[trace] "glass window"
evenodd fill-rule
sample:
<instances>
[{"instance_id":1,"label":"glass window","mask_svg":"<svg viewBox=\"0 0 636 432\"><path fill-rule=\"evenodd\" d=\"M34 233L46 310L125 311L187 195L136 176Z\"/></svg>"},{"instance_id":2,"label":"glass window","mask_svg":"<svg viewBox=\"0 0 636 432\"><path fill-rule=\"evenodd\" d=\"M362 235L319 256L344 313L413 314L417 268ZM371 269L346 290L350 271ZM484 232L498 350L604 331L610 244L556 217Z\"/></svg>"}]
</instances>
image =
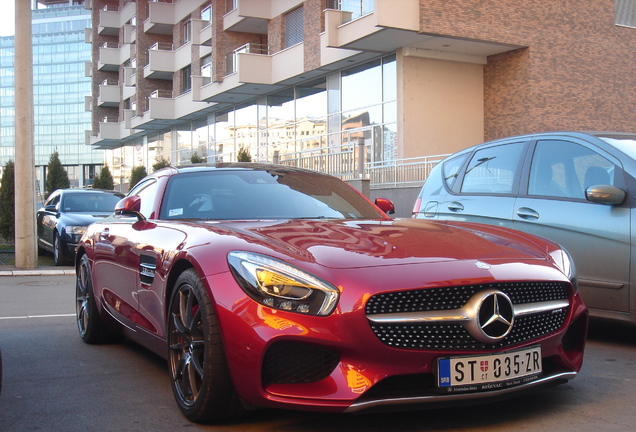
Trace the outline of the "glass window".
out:
<instances>
[{"instance_id":1,"label":"glass window","mask_svg":"<svg viewBox=\"0 0 636 432\"><path fill-rule=\"evenodd\" d=\"M479 193L508 194L512 193L513 186L521 155L525 143L514 143L484 148L477 151L472 158L466 170L461 190L462 193Z\"/></svg>"},{"instance_id":2,"label":"glass window","mask_svg":"<svg viewBox=\"0 0 636 432\"><path fill-rule=\"evenodd\" d=\"M190 41L192 36L192 24L189 20L184 23L183 22L182 31L182 44L184 44Z\"/></svg>"},{"instance_id":3,"label":"glass window","mask_svg":"<svg viewBox=\"0 0 636 432\"><path fill-rule=\"evenodd\" d=\"M141 206L140 213L145 217L149 219L153 219L157 216L152 212L154 203L155 193L156 195L157 184L155 179L150 179L136 185L129 193L128 196L139 196L141 199Z\"/></svg>"},{"instance_id":4,"label":"glass window","mask_svg":"<svg viewBox=\"0 0 636 432\"><path fill-rule=\"evenodd\" d=\"M212 74L212 70L211 55L207 55L201 58L201 75L204 79L203 80L203 85L207 84L211 82Z\"/></svg>"},{"instance_id":5,"label":"glass window","mask_svg":"<svg viewBox=\"0 0 636 432\"><path fill-rule=\"evenodd\" d=\"M211 21L211 6L208 6L201 10L201 19L205 21Z\"/></svg>"},{"instance_id":6,"label":"glass window","mask_svg":"<svg viewBox=\"0 0 636 432\"><path fill-rule=\"evenodd\" d=\"M469 154L465 154L454 158L448 161L443 164L443 177L447 187L452 190L456 180L459 174L460 169Z\"/></svg>"},{"instance_id":7,"label":"glass window","mask_svg":"<svg viewBox=\"0 0 636 432\"><path fill-rule=\"evenodd\" d=\"M342 111L348 111L358 108L365 107L382 103L382 69L380 60L378 60L358 66L342 72L342 88L341 92L342 98Z\"/></svg>"},{"instance_id":8,"label":"glass window","mask_svg":"<svg viewBox=\"0 0 636 432\"><path fill-rule=\"evenodd\" d=\"M319 118L326 117L327 113L327 102L326 81L324 78L296 87L296 117L299 121L305 118Z\"/></svg>"},{"instance_id":9,"label":"glass window","mask_svg":"<svg viewBox=\"0 0 636 432\"><path fill-rule=\"evenodd\" d=\"M383 59L383 101L386 102L393 101L397 100L397 82L396 59L395 55Z\"/></svg>"},{"instance_id":10,"label":"glass window","mask_svg":"<svg viewBox=\"0 0 636 432\"><path fill-rule=\"evenodd\" d=\"M304 8L301 6L285 15L285 47L289 47L304 41Z\"/></svg>"},{"instance_id":11,"label":"glass window","mask_svg":"<svg viewBox=\"0 0 636 432\"><path fill-rule=\"evenodd\" d=\"M615 185L616 166L604 157L584 146L572 142L555 140L538 141L533 157L528 187L528 195L534 195L578 199L585 200L585 189L594 185Z\"/></svg>"},{"instance_id":12,"label":"glass window","mask_svg":"<svg viewBox=\"0 0 636 432\"><path fill-rule=\"evenodd\" d=\"M191 88L191 65L189 65L182 69L182 93L190 92Z\"/></svg>"}]
</instances>

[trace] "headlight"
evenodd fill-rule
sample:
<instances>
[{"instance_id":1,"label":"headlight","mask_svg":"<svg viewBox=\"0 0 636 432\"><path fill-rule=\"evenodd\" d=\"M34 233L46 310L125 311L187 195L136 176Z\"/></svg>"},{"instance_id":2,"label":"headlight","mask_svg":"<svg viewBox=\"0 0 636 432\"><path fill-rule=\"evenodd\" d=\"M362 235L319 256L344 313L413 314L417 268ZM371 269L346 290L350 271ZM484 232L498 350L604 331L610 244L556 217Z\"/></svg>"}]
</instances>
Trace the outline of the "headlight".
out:
<instances>
[{"instance_id":1,"label":"headlight","mask_svg":"<svg viewBox=\"0 0 636 432\"><path fill-rule=\"evenodd\" d=\"M87 228L87 226L66 226L66 231L69 236L75 241L78 241L80 237L84 234Z\"/></svg>"},{"instance_id":2,"label":"headlight","mask_svg":"<svg viewBox=\"0 0 636 432\"><path fill-rule=\"evenodd\" d=\"M578 289L576 274L576 269L575 264L570 254L564 249L562 248L551 252L550 254L555 264L568 278L572 283L576 292Z\"/></svg>"},{"instance_id":3,"label":"headlight","mask_svg":"<svg viewBox=\"0 0 636 432\"><path fill-rule=\"evenodd\" d=\"M339 297L339 291L336 287L321 279L282 261L259 254L235 251L228 254L228 261L233 274L241 288L253 299L259 303L269 307L281 310L312 315L325 316L331 314L335 308Z\"/></svg>"}]
</instances>

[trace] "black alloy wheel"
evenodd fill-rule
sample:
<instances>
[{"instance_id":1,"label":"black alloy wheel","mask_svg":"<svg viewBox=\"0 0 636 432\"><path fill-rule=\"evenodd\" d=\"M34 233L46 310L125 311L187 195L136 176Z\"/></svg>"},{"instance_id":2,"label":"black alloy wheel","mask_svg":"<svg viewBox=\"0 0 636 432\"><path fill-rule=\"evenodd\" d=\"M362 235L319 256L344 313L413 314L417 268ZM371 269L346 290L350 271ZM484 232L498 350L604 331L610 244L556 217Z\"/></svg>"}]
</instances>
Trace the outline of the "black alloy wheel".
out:
<instances>
[{"instance_id":1,"label":"black alloy wheel","mask_svg":"<svg viewBox=\"0 0 636 432\"><path fill-rule=\"evenodd\" d=\"M168 320L168 344L169 354L168 359L172 389L177 403L182 412L189 420L202 423L230 418L241 412L241 407L233 387L228 370L216 316L209 296L200 278L194 269L188 269L179 276L170 302Z\"/></svg>"},{"instance_id":2,"label":"black alloy wheel","mask_svg":"<svg viewBox=\"0 0 636 432\"><path fill-rule=\"evenodd\" d=\"M68 260L64 257L62 249L62 242L57 234L54 234L53 245L53 250L54 266L61 266L67 264Z\"/></svg>"}]
</instances>

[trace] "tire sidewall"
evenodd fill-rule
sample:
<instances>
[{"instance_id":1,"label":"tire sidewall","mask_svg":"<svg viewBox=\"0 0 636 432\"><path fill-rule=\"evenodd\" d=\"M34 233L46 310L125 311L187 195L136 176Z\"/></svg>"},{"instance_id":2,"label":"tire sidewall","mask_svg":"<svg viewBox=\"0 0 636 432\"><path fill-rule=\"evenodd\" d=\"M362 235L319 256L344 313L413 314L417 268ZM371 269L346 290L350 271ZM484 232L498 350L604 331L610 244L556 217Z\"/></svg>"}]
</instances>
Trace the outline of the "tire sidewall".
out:
<instances>
[{"instance_id":1,"label":"tire sidewall","mask_svg":"<svg viewBox=\"0 0 636 432\"><path fill-rule=\"evenodd\" d=\"M172 310L178 300L180 289L186 284L190 286L198 301L201 314L201 323L205 343L204 354L204 373L198 398L193 404L187 404L182 400L173 378L175 367L173 363L172 354L168 352L170 379L171 386L177 404L184 415L191 421L204 423L228 418L237 412L238 401L230 377L221 340L219 328L211 299L202 281L194 269L190 269L183 272L178 278L170 300L168 319L168 350L172 332L174 328L172 321Z\"/></svg>"}]
</instances>

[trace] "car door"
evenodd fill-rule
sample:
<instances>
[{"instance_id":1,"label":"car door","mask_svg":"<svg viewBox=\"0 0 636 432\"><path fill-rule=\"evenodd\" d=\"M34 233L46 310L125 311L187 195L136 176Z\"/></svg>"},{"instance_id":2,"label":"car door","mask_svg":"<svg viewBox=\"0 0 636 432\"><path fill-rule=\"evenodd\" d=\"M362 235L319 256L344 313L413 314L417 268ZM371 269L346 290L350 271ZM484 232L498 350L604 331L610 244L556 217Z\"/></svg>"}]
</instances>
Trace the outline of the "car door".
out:
<instances>
[{"instance_id":1,"label":"car door","mask_svg":"<svg viewBox=\"0 0 636 432\"><path fill-rule=\"evenodd\" d=\"M518 188L523 157L526 150L527 141L517 141L482 147L474 152L454 183L450 193L440 199L434 206L431 202L424 203L427 214L436 213L438 218L448 220L457 220L512 227L512 214ZM430 211L435 207L435 212Z\"/></svg>"},{"instance_id":2,"label":"car door","mask_svg":"<svg viewBox=\"0 0 636 432\"><path fill-rule=\"evenodd\" d=\"M53 246L53 240L59 214L57 207L60 201L61 193L57 192L50 196L47 200L42 209L38 211L36 216L37 222L37 237L40 244L48 249L52 250Z\"/></svg>"},{"instance_id":3,"label":"car door","mask_svg":"<svg viewBox=\"0 0 636 432\"><path fill-rule=\"evenodd\" d=\"M147 244L141 238L145 225L133 216L110 217L107 223L99 225L100 231L98 236L95 240L94 249L93 281L98 284L103 299L108 306L110 311L122 322L131 328L135 328L140 322L138 291L139 290L141 265L138 250L141 244ZM143 196L141 213L150 215L152 211L151 207L157 187L156 180L151 179L135 187L129 194Z\"/></svg>"},{"instance_id":4,"label":"car door","mask_svg":"<svg viewBox=\"0 0 636 432\"><path fill-rule=\"evenodd\" d=\"M625 179L621 164L616 158L588 143L571 139L538 139L531 157L520 195L515 204L513 228L542 236L557 242L567 249L574 259L577 269L581 294L588 307L618 311L628 311L630 266L630 210L628 204L616 205L607 205L591 202L586 199L585 190L592 185L613 185L625 191Z\"/></svg>"}]
</instances>

